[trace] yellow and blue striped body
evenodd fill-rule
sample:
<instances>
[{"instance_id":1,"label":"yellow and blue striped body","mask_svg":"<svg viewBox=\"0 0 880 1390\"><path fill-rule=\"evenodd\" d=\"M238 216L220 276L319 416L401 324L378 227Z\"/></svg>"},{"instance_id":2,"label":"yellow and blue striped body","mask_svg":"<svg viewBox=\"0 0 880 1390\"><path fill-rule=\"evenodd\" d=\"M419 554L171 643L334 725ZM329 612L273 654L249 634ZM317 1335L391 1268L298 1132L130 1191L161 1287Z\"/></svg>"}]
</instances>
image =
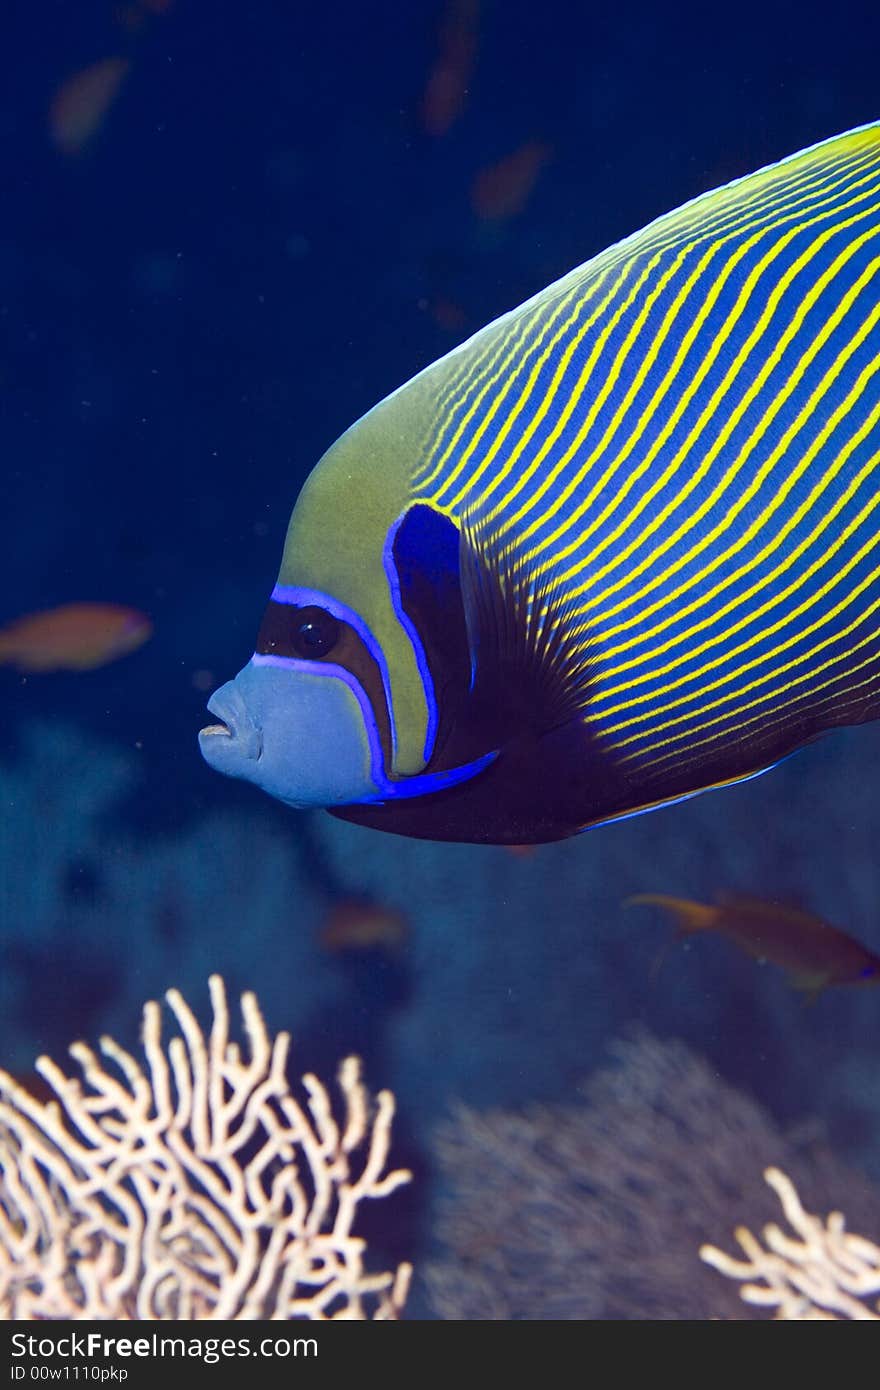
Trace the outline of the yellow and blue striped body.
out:
<instances>
[{"instance_id":1,"label":"yellow and blue striped body","mask_svg":"<svg viewBox=\"0 0 880 1390\"><path fill-rule=\"evenodd\" d=\"M880 710L880 512L880 130L874 126L828 143L693 203L609 251L473 341L472 350L450 359L434 438L414 481L414 495L455 517L474 505L534 573L565 595L586 659L588 643L595 670L587 721L623 765L649 785L737 775L744 740L754 769L825 726L870 718Z\"/></svg>"},{"instance_id":2,"label":"yellow and blue striped body","mask_svg":"<svg viewBox=\"0 0 880 1390\"><path fill-rule=\"evenodd\" d=\"M580 267L419 374L347 431L313 471L293 512L280 579L256 660L302 676L321 729L320 674L348 684L347 711L337 689L335 715L353 750L331 793L332 728L325 753L296 752L314 763L309 796L349 818L409 835L518 842L553 838L755 774L825 729L880 716L880 123L835 138L693 201ZM320 666L287 638L293 621L324 612L345 636L322 628Z\"/></svg>"}]
</instances>

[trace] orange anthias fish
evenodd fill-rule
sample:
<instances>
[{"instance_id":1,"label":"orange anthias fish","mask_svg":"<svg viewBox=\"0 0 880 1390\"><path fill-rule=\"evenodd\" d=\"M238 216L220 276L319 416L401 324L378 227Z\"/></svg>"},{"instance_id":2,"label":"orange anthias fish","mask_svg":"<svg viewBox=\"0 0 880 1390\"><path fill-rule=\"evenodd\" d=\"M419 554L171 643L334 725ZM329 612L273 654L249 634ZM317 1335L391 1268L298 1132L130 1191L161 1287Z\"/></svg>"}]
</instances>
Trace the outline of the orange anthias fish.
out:
<instances>
[{"instance_id":1,"label":"orange anthias fish","mask_svg":"<svg viewBox=\"0 0 880 1390\"><path fill-rule=\"evenodd\" d=\"M480 0L448 0L440 38L440 50L429 77L422 97L421 110L421 124L429 135L436 137L444 136L460 115L465 104L477 49L479 10Z\"/></svg>"},{"instance_id":2,"label":"orange anthias fish","mask_svg":"<svg viewBox=\"0 0 880 1390\"><path fill-rule=\"evenodd\" d=\"M10 665L22 672L33 673L63 670L80 671L95 669L135 650L146 642L152 634L152 623L146 615L132 608L109 603L75 602L21 617L0 630L0 665Z\"/></svg>"},{"instance_id":3,"label":"orange anthias fish","mask_svg":"<svg viewBox=\"0 0 880 1390\"><path fill-rule=\"evenodd\" d=\"M788 971L792 986L814 999L828 985L880 983L880 958L848 934L813 914L793 906L746 896L719 894L714 905L660 894L642 894L627 898L625 905L656 905L671 914L676 923L678 938L701 931L714 931L726 936L753 958L772 962Z\"/></svg>"},{"instance_id":4,"label":"orange anthias fish","mask_svg":"<svg viewBox=\"0 0 880 1390\"><path fill-rule=\"evenodd\" d=\"M113 56L99 61L67 78L56 91L49 111L49 126L51 138L58 149L66 155L77 155L82 153L99 130L117 95L130 66L130 60L120 56Z\"/></svg>"},{"instance_id":5,"label":"orange anthias fish","mask_svg":"<svg viewBox=\"0 0 880 1390\"><path fill-rule=\"evenodd\" d=\"M409 922L404 915L395 909L367 898L351 897L338 900L329 911L319 931L319 939L322 946L331 952L358 951L375 949L396 950L404 944L409 932Z\"/></svg>"},{"instance_id":6,"label":"orange anthias fish","mask_svg":"<svg viewBox=\"0 0 880 1390\"><path fill-rule=\"evenodd\" d=\"M479 218L490 221L505 221L523 210L532 192L541 170L552 155L550 146L538 140L530 140L494 164L479 172L473 182L471 190L472 207Z\"/></svg>"}]
</instances>

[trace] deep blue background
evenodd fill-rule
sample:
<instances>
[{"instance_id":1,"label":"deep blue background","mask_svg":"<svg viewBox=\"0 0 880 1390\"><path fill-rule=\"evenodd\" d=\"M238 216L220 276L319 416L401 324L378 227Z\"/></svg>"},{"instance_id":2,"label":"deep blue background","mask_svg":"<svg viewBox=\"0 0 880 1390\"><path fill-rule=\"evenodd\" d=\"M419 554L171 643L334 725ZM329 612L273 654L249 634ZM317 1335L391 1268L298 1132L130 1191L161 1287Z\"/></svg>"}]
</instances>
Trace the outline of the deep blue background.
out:
<instances>
[{"instance_id":1,"label":"deep blue background","mask_svg":"<svg viewBox=\"0 0 880 1390\"><path fill-rule=\"evenodd\" d=\"M78 785L64 749L120 747L138 762L137 786L125 780L113 815L143 859L230 808L295 846L324 899L337 892L339 872L304 821L207 772L194 745L207 693L248 659L298 488L324 449L366 408L464 337L603 247L700 192L880 114L877 4L593 5L580 0L483 0L467 100L445 136L425 132L419 103L453 8L442 3L179 0L130 32L109 1L21 0L6 7L0 27L0 623L43 606L83 597L131 603L153 616L157 635L141 653L89 675L25 679L0 671L0 745L11 777L38 782L26 730L57 727L58 813L38 791L27 805L4 791L3 817L44 816L45 855L30 870L61 885L51 933L40 940L20 907L8 829L0 853L7 881L6 984L20 1000L0 1025L4 1056L60 1047L74 1033L103 1027L111 997L140 1003L140 980L95 942L124 928L101 902L102 853L76 824ZM374 1084L385 1084L390 1053L376 1041L383 1017L404 1007L415 1015L432 988L429 974L342 979L332 1027L326 1000L308 1011L309 958L295 982L306 1063L327 1066L350 1045L372 1058ZM731 1047L754 966L736 959L741 971L701 1043L772 1098L786 1116L806 1108L808 1068L796 1038L804 1016L788 1006L777 1031L773 1002L750 1023L755 1049ZM79 156L64 155L49 138L52 95L76 71L116 53L132 64L100 131ZM522 212L494 223L476 217L469 192L477 173L534 138L553 150ZM213 963L208 919L196 973L190 916L162 900L169 983L197 989ZM826 911L834 915L836 885L848 874L871 909L859 925L878 950L875 860L829 843ZM631 961L608 950L602 959L605 1030L635 1012L674 1029L630 982ZM569 1085L575 1065L553 1060L524 1075L493 1040L503 1102ZM648 817L643 840L631 839L642 873L625 890L726 887L713 873L661 884ZM761 802L730 802L692 862L707 865ZM423 1078L413 1081L412 1114L402 1125L427 1169ZM822 810L795 806L773 883L740 882L757 891L777 886L800 843L796 817ZM437 1098L460 1091L464 1064L443 1077L444 1047L437 1051ZM271 964L251 961L242 927L241 982L269 980ZM188 872L203 890L216 872L211 858L190 856ZM477 1101L494 1099L489 1073L474 1068ZM559 1012L558 1035L576 1036L578 1018ZM474 885L475 901L494 909L489 880ZM856 827L865 809L849 818L846 791L834 814ZM66 824L63 846L46 830L57 813ZM454 860L456 875L479 873L472 858ZM262 864L244 863L242 882L260 880ZM278 931L297 931L294 904ZM534 1016L510 1030L536 1036ZM499 947L499 990L510 958ZM470 949L451 931L450 953ZM833 1028L815 1044L827 1057ZM272 1023L287 1023L276 999Z\"/></svg>"},{"instance_id":2,"label":"deep blue background","mask_svg":"<svg viewBox=\"0 0 880 1390\"><path fill-rule=\"evenodd\" d=\"M176 764L197 719L200 698L188 679L194 669L229 670L246 655L299 485L324 448L364 409L468 333L623 234L703 190L878 114L877 7L867 4L710 7L485 0L468 100L444 139L422 130L418 105L441 39L442 3L308 4L180 0L131 37L114 18L114 3L13 4L4 20L0 250L3 502L9 532L0 551L0 617L80 595L134 602L154 615L160 635L138 666L106 673L109 710L95 717L114 728L163 712L155 755ZM132 68L98 136L79 158L65 158L49 142L46 119L52 93L70 73L112 53L130 54ZM469 189L475 173L534 137L554 151L523 213L498 227L481 224L470 210ZM451 334L434 320L429 306L440 297L460 308L462 327ZM55 708L49 686L27 696ZM182 778L174 801L193 793Z\"/></svg>"}]
</instances>

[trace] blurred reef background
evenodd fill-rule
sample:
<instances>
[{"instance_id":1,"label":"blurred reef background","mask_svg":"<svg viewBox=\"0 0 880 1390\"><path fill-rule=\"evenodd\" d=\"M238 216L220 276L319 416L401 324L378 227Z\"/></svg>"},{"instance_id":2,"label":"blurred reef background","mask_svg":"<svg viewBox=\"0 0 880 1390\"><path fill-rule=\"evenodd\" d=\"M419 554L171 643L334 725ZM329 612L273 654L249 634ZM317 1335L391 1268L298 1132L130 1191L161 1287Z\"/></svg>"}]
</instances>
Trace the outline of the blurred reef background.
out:
<instances>
[{"instance_id":1,"label":"blurred reef background","mask_svg":"<svg viewBox=\"0 0 880 1390\"><path fill-rule=\"evenodd\" d=\"M349 1050L362 1055L370 1087L390 1086L398 1097L397 1156L417 1177L367 1234L381 1251L417 1264L412 1316L735 1316L697 1260L676 1284L660 1259L655 1288L681 1289L680 1299L622 1283L620 1249L581 1301L543 1299L549 1284L585 1287L576 1251L527 1252L535 1287L507 1287L496 1241L449 1224L456 1156L479 1187L478 1146L436 1140L437 1127L455 1107L557 1116L616 1054L626 1068L699 1067L703 1100L717 1079L719 1135L739 1091L751 1097L755 1143L729 1144L731 1172L757 1200L763 1163L789 1161L808 1201L857 1205L865 1233L880 1239L880 1087L880 989L830 989L808 1008L782 977L713 935L668 947L672 928L657 912L622 906L628 894L664 892L707 901L726 889L802 904L880 952L880 726L837 733L753 782L527 853L403 840L289 810L206 769L195 744L207 694L248 660L298 489L324 449L374 402L488 321L615 240L698 193L880 114L877 6L841 0L830 18L793 4L596 6L576 0L449 0L304 6L281 0L34 1L4 11L0 111L4 201L0 238L0 627L21 614L80 598L129 604L151 616L156 634L140 651L94 670L46 675L0 672L0 1063L25 1078L36 1054L107 1032L134 1047L142 1002L175 985L206 1011L208 974L257 992L271 1028L293 1031L295 1067L328 1077ZM734 1222L756 1218L727 1192L715 1225L687 1237L724 1242ZM641 1150L650 1098L613 1129L621 1155ZM823 1180L812 1190L792 1154L816 1150ZM483 1145L486 1190L499 1172L498 1145ZM695 1140L686 1150L695 1173L712 1164ZM592 1236L590 1270L611 1246ZM826 1177L857 1169L854 1188ZM375 928L351 928L370 909Z\"/></svg>"}]
</instances>

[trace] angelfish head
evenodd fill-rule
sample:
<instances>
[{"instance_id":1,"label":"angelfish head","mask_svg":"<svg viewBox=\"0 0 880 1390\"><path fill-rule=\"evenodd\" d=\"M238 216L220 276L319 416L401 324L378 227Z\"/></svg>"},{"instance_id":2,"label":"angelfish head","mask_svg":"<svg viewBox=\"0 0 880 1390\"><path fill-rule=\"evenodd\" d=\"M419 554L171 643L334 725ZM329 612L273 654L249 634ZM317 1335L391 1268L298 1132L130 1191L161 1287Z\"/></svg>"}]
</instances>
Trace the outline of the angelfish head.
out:
<instances>
[{"instance_id":1,"label":"angelfish head","mask_svg":"<svg viewBox=\"0 0 880 1390\"><path fill-rule=\"evenodd\" d=\"M495 748L470 742L446 756L441 746L457 706L452 696L466 676L450 673L446 649L450 633L465 630L446 599L458 604L458 531L453 521L411 501L411 471L426 449L425 439L435 417L435 395L428 375L376 406L330 447L303 484L289 522L280 569L250 661L236 677L214 693L207 706L217 721L199 734L202 756L218 771L250 781L291 806L335 808L427 797L478 775Z\"/></svg>"},{"instance_id":2,"label":"angelfish head","mask_svg":"<svg viewBox=\"0 0 880 1390\"><path fill-rule=\"evenodd\" d=\"M198 737L202 754L213 769L255 783L271 795L295 807L324 806L376 799L382 792L385 768L390 764L392 739L389 715L378 651L370 652L370 635L355 615L323 594L277 586L269 603L251 659L235 678L218 689L208 703L208 709L220 722L204 728Z\"/></svg>"},{"instance_id":3,"label":"angelfish head","mask_svg":"<svg viewBox=\"0 0 880 1390\"><path fill-rule=\"evenodd\" d=\"M420 796L474 774L476 766L435 774L424 773L402 777L393 772L396 738L388 672L381 647L360 615L331 596L305 588L278 584L273 592L250 660L237 676L214 692L207 707L219 722L202 729L198 738L203 757L214 770L252 782L294 808L328 807Z\"/></svg>"}]
</instances>

